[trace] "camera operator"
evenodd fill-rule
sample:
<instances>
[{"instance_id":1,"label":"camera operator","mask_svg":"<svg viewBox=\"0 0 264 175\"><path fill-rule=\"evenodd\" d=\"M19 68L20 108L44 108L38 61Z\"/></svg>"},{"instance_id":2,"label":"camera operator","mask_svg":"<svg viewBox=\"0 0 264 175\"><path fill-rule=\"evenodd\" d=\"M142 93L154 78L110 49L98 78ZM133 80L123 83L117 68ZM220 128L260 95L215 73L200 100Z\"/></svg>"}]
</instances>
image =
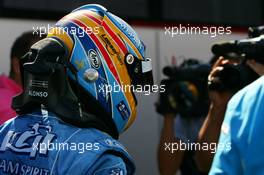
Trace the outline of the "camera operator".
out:
<instances>
[{"instance_id":1,"label":"camera operator","mask_svg":"<svg viewBox=\"0 0 264 175\"><path fill-rule=\"evenodd\" d=\"M232 96L233 94L229 91L223 91L209 90L209 97L211 102L209 110L206 118L199 132L198 139L198 143L206 143L210 144L213 143L217 143L220 133L221 126L224 116L226 109L227 104L229 100ZM196 150L195 159L196 165L200 172L204 172L205 173L209 171L214 154L212 150L207 149L209 150ZM231 64L232 62L223 58L224 57L220 57L215 63L210 74L209 73L208 79L211 81L217 81L217 76L216 78L217 73L223 70L223 65Z\"/></svg>"},{"instance_id":2,"label":"camera operator","mask_svg":"<svg viewBox=\"0 0 264 175\"><path fill-rule=\"evenodd\" d=\"M252 174L256 175L264 173L263 165L264 161L263 156L261 156L263 152L264 143L263 139L258 139L263 136L264 132L262 125L264 121L263 117L264 115L263 105L264 107L264 78L263 76L239 92L229 101L224 121L222 125L221 134L220 138L219 143L226 144L231 144L231 150L218 150L215 156L211 170L209 175L220 174ZM260 75L263 75L264 65L257 63L254 61L250 61L246 63Z\"/></svg>"},{"instance_id":3,"label":"camera operator","mask_svg":"<svg viewBox=\"0 0 264 175\"><path fill-rule=\"evenodd\" d=\"M245 88L243 87L252 82L264 73L263 59L261 57L263 53L262 49L260 49L263 44L263 41L260 36L259 38L247 39L246 40L234 41L213 46L212 51L218 54L235 53L238 55L243 55L244 61L238 65L231 63L233 70L237 69L240 76L236 78L244 83L234 83L235 82L239 82L234 79L235 76L229 72L225 70L230 63L230 60L226 60L221 58L217 61L208 78L209 90L209 96L211 100L211 106L198 138L199 142L213 143L217 143L217 153L211 173L214 174L243 174L241 170L245 160L239 162L238 160L242 157L239 151L243 152L247 149L244 145L249 139L243 143L239 140L245 139L245 137L241 135L243 133L248 136L248 131L245 127L248 121L253 133L254 121L247 119L251 115L261 116L260 115L262 111L262 117L264 112L259 109L248 109L251 105L262 104L260 102L262 90L254 91L254 85L250 85ZM207 151L201 150L196 152L196 156L195 158L197 166L199 170L205 172L210 170L211 164L214 156L215 155ZM210 88L210 84L218 84L220 72L225 72L226 76L222 78L222 85L227 85L228 83L223 83L224 80L229 78L229 83L234 85L224 89L226 90L220 89ZM239 164L241 169L238 171L232 171L232 167L237 170ZM240 143L240 145L234 144L233 140ZM218 141L220 133L226 136L221 136L219 141ZM241 157L237 156L236 158L232 157L235 155L240 155ZM259 93L260 97L253 99L258 95ZM237 93L235 92L243 88L243 89ZM262 84L260 83L251 83L254 84ZM222 167L230 167L230 170L227 168ZM255 136L251 135L251 139ZM234 81L233 83L230 80ZM260 82L261 80L256 81Z\"/></svg>"},{"instance_id":4,"label":"camera operator","mask_svg":"<svg viewBox=\"0 0 264 175\"><path fill-rule=\"evenodd\" d=\"M264 142L262 138L264 133L263 125L264 121L264 75L264 65L262 61L264 59L262 56L262 60L258 61L254 59L248 60L246 62L253 70L261 76L260 78L244 88L232 97L228 104L225 116L221 129L219 143L226 144L230 144L230 149L219 149L216 154L209 174L211 175L230 174L239 174L248 175L252 174L256 175L260 175L264 174L264 170L263 166L264 162L263 152Z\"/></svg>"},{"instance_id":5,"label":"camera operator","mask_svg":"<svg viewBox=\"0 0 264 175\"><path fill-rule=\"evenodd\" d=\"M157 112L164 116L163 126L162 128L158 150L158 162L160 174L165 175L170 175L175 174L179 169L182 175L191 175L198 174L193 158L193 151L186 149L181 149L181 145L184 143L187 144L196 142L199 130L204 120L208 107L206 103L206 98L200 94L204 100L199 99L197 104L192 101L192 95L188 96L188 94L195 94L197 95L201 89L206 90L206 82L200 81L205 77L206 79L207 76L202 75L200 79L196 80L188 81L182 81L176 80L171 77L167 80L162 81L166 86L166 91L160 94L159 101L156 106ZM189 65L200 65L196 60L191 59L184 62L180 67L183 71L185 67L189 68ZM179 72L173 74L185 76L188 74ZM184 105L186 101L186 104L190 104L194 103L194 107L189 107L192 105ZM170 149L166 149L166 145L171 147ZM188 79L188 77L184 77L181 79ZM189 73L193 78L193 74ZM166 72L166 67L163 72ZM181 99L182 96L187 96ZM197 85L199 90L196 89ZM207 70L203 72L208 72ZM190 108L190 110L186 109ZM205 95L204 93L201 94Z\"/></svg>"}]
</instances>

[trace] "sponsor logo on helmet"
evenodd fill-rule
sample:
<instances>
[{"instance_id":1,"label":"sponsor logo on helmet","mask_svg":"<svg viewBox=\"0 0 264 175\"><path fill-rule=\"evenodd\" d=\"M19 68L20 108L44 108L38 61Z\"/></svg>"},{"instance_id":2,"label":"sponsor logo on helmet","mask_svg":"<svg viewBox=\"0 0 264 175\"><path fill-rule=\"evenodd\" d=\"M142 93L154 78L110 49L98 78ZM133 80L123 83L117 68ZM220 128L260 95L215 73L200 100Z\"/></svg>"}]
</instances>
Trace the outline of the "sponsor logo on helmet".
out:
<instances>
[{"instance_id":1,"label":"sponsor logo on helmet","mask_svg":"<svg viewBox=\"0 0 264 175\"><path fill-rule=\"evenodd\" d=\"M111 41L107 36L106 34L102 34L101 37L105 44L105 46L107 50L109 53L109 54L114 55L116 55L118 60L121 66L122 65L123 65L122 57L118 49L119 48L117 48L113 45Z\"/></svg>"},{"instance_id":2,"label":"sponsor logo on helmet","mask_svg":"<svg viewBox=\"0 0 264 175\"><path fill-rule=\"evenodd\" d=\"M101 65L101 62L99 57L96 51L92 49L91 48L88 52L88 54L90 61L92 67L96 69L99 69Z\"/></svg>"},{"instance_id":3,"label":"sponsor logo on helmet","mask_svg":"<svg viewBox=\"0 0 264 175\"><path fill-rule=\"evenodd\" d=\"M85 65L83 60L75 60L74 62L78 69L78 70L83 69Z\"/></svg>"},{"instance_id":4,"label":"sponsor logo on helmet","mask_svg":"<svg viewBox=\"0 0 264 175\"><path fill-rule=\"evenodd\" d=\"M101 35L101 37L102 39L106 45L107 50L108 50L111 55L115 54L119 53L118 52L112 44L110 40L109 40L105 34Z\"/></svg>"},{"instance_id":5,"label":"sponsor logo on helmet","mask_svg":"<svg viewBox=\"0 0 264 175\"><path fill-rule=\"evenodd\" d=\"M125 34L129 37L138 49L140 50L142 49L142 45L140 40L136 33L129 25L124 22L122 22L120 23L121 27L121 28Z\"/></svg>"},{"instance_id":6,"label":"sponsor logo on helmet","mask_svg":"<svg viewBox=\"0 0 264 175\"><path fill-rule=\"evenodd\" d=\"M45 92L39 91L29 90L29 96L36 97L47 98L48 96L48 92L43 91Z\"/></svg>"},{"instance_id":7,"label":"sponsor logo on helmet","mask_svg":"<svg viewBox=\"0 0 264 175\"><path fill-rule=\"evenodd\" d=\"M123 100L119 102L116 106L117 109L121 115L123 120L127 120L129 118L130 114L130 112L128 108L124 102Z\"/></svg>"}]
</instances>

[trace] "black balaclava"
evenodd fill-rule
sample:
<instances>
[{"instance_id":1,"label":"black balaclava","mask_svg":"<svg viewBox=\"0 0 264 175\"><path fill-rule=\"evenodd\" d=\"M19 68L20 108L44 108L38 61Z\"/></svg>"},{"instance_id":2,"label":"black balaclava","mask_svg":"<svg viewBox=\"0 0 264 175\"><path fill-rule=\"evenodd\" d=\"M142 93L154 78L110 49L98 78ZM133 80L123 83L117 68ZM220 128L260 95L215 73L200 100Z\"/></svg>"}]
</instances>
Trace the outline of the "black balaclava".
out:
<instances>
[{"instance_id":1,"label":"black balaclava","mask_svg":"<svg viewBox=\"0 0 264 175\"><path fill-rule=\"evenodd\" d=\"M46 38L33 45L28 53L21 59L21 63L23 72L23 92L19 95L13 98L12 107L18 114L26 114L40 109L44 106L47 110L56 114L62 120L78 127L87 128L95 128L107 133L117 140L118 136L118 131L111 117L104 110L97 101L92 98L79 84L77 75L77 71L73 65L68 62L69 54L63 43L53 38ZM67 70L71 71L75 75L75 79L70 79L67 74Z\"/></svg>"}]
</instances>

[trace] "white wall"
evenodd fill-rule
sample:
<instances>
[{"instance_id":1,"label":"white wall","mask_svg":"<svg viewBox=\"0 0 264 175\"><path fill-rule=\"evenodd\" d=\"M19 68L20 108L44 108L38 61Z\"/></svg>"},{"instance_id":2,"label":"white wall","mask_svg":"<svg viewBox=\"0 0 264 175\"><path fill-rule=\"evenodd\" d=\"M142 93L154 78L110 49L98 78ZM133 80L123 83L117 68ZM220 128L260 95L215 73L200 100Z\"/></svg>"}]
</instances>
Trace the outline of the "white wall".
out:
<instances>
[{"instance_id":1,"label":"white wall","mask_svg":"<svg viewBox=\"0 0 264 175\"><path fill-rule=\"evenodd\" d=\"M182 62L181 55L183 55L187 58L192 57L201 59L207 62L211 56L210 49L211 44L215 41L220 40L239 39L247 36L244 34L232 34L232 35L210 38L210 36L194 35L190 35L178 36L173 38L164 34L165 30L162 28L157 28L135 27L147 47L147 56L153 59L153 65L155 82L157 85L162 77L161 71L163 66L170 64L170 60L173 55L178 59L178 62ZM125 133L121 136L121 140L135 159L137 167L137 174L149 174L153 175L158 174L156 152L159 139L159 132L162 124L162 117L155 112L154 104L157 98L157 94L154 94L147 96L141 94L137 94L138 100L138 116L133 126ZM15 38L25 31L30 30L34 27L47 25L48 23L52 25L54 21L43 21L7 19L0 19L0 25L1 29L0 36L0 73L2 72L8 74L9 66L10 49Z\"/></svg>"}]
</instances>

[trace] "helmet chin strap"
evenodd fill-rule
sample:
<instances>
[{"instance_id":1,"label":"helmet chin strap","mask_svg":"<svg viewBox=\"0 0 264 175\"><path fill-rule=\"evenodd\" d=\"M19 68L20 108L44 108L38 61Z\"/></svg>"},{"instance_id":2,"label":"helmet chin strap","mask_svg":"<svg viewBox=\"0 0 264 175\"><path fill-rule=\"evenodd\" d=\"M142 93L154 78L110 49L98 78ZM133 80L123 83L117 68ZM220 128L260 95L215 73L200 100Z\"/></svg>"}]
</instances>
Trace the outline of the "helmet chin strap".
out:
<instances>
[{"instance_id":1,"label":"helmet chin strap","mask_svg":"<svg viewBox=\"0 0 264 175\"><path fill-rule=\"evenodd\" d=\"M42 106L49 111L54 113L65 122L81 127L86 128L93 127L106 132L114 138L118 138L118 133L114 124L104 119L108 118L110 117L102 116L97 116L82 109L81 96L81 91L80 86L76 86L75 90L76 94L72 90L67 73L67 69L71 71L75 78L75 83L79 82L76 68L68 62L69 54L62 42L52 38L46 38L33 45L28 53L22 58L23 70L23 92L17 96L13 98L12 107L19 115L41 110Z\"/></svg>"}]
</instances>

